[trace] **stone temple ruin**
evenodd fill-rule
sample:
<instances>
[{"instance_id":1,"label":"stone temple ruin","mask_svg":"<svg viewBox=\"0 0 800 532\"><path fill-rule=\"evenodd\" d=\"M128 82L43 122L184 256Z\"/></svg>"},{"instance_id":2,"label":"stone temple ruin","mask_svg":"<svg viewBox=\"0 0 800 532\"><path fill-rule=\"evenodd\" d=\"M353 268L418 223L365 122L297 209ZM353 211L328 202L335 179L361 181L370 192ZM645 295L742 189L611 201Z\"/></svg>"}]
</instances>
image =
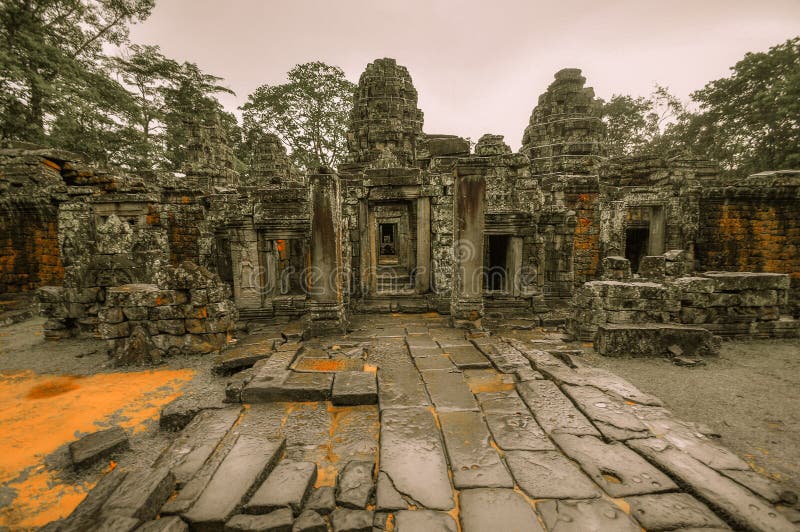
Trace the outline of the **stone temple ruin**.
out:
<instances>
[{"instance_id":1,"label":"stone temple ruin","mask_svg":"<svg viewBox=\"0 0 800 532\"><path fill-rule=\"evenodd\" d=\"M39 289L50 339L87 332L110 340L113 350L137 327L156 356L170 351L211 352L223 347L238 318L241 322L303 317L309 333L345 329L349 314L364 312L440 312L464 327L478 327L482 317L529 316L543 323L564 323L577 338L629 337L631 327L659 337L659 330L689 331L700 327L716 335L742 337L797 337L800 304L800 173L789 171L766 172L738 180L722 179L711 162L680 155L667 159L645 155L622 158L606 158L599 103L578 69L560 70L533 110L520 153L513 153L500 135L483 135L473 149L463 137L423 133L423 117L408 70L388 58L367 65L354 96L346 162L334 171L305 176L293 168L278 138L266 133L255 147L248 176L238 175L219 123L192 125L184 176L116 176L91 168L72 153L20 147L1 151L0 291L11 293ZM111 294L121 286L137 301L160 289L168 292L146 312L120 306ZM209 287L177 287L169 281L182 274L208 278Z\"/></svg>"},{"instance_id":2,"label":"stone temple ruin","mask_svg":"<svg viewBox=\"0 0 800 532\"><path fill-rule=\"evenodd\" d=\"M609 356L704 356L718 353L721 338L798 338L800 325L800 171L765 172L740 179L722 178L712 162L687 156L607 158L599 103L578 69L560 70L534 108L518 154L498 135L484 134L476 144L455 135L426 134L410 74L390 58L369 63L354 94L346 161L336 170L321 168L310 176L296 171L278 137L265 133L254 146L247 175L239 175L218 121L192 124L184 175L116 175L92 167L75 154L25 145L0 150L0 289L4 297L36 292L48 340L87 336L104 338L115 365L153 364L177 355L213 355L213 371L224 378L224 400L198 405L179 397L161 410L161 429L180 431L150 467L108 472L75 510L48 530L233 530L358 531L615 530L795 530L797 499L713 440L713 428L677 419L660 400L604 369L588 365L561 332ZM126 440L120 427L87 435L69 445L73 454L94 458ZM513 323L564 329L520 340L510 325L497 335L491 325Z\"/></svg>"}]
</instances>

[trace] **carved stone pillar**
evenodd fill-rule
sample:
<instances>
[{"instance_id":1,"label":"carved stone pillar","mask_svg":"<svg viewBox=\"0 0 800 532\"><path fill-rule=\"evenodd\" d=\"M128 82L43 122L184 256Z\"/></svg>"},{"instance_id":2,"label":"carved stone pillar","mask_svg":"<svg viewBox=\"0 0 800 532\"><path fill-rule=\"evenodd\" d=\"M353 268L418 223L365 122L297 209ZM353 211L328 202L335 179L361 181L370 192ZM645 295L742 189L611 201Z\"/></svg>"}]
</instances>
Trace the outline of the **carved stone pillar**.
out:
<instances>
[{"instance_id":1,"label":"carved stone pillar","mask_svg":"<svg viewBox=\"0 0 800 532\"><path fill-rule=\"evenodd\" d=\"M336 174L312 174L309 181L311 209L311 269L309 295L309 310L310 318L307 332L312 336L332 332L345 332L346 322L343 301L343 288L340 189L339 179Z\"/></svg>"},{"instance_id":2,"label":"carved stone pillar","mask_svg":"<svg viewBox=\"0 0 800 532\"><path fill-rule=\"evenodd\" d=\"M454 326L465 328L480 328L480 321L483 314L483 274L486 185L485 175L487 167L485 162L463 160L456 166L454 179L453 206L454 219L453 228L453 288L451 296L451 318Z\"/></svg>"}]
</instances>

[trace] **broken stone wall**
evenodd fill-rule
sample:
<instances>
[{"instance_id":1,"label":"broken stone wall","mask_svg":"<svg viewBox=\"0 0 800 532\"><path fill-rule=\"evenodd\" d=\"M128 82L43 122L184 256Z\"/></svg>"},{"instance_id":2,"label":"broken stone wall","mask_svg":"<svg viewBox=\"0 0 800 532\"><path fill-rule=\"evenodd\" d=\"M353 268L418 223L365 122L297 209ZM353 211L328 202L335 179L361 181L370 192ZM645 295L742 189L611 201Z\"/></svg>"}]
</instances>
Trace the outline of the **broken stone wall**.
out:
<instances>
[{"instance_id":1,"label":"broken stone wall","mask_svg":"<svg viewBox=\"0 0 800 532\"><path fill-rule=\"evenodd\" d=\"M157 284L129 284L109 288L106 292L105 302L98 312L98 332L109 345L109 355L117 365L158 363L165 356L217 353L226 346L234 330L237 316L229 288L215 274L186 260L177 269L166 265L156 276Z\"/></svg>"},{"instance_id":2,"label":"broken stone wall","mask_svg":"<svg viewBox=\"0 0 800 532\"><path fill-rule=\"evenodd\" d=\"M758 338L782 338L797 337L800 332L800 321L781 315L781 308L786 304L789 286L788 275L744 272L707 272L693 276L657 281L594 281L586 283L576 291L571 303L573 314L567 324L568 331L583 340L592 340L599 327L606 325L669 323L701 326L720 336Z\"/></svg>"},{"instance_id":3,"label":"broken stone wall","mask_svg":"<svg viewBox=\"0 0 800 532\"><path fill-rule=\"evenodd\" d=\"M41 286L61 283L64 273L58 241L57 205L53 196L66 187L61 177L64 151L18 148L0 150L0 293L30 292Z\"/></svg>"},{"instance_id":4,"label":"broken stone wall","mask_svg":"<svg viewBox=\"0 0 800 532\"><path fill-rule=\"evenodd\" d=\"M700 268L713 270L771 272L788 274L792 280L788 304L793 307L795 316L800 316L800 171L779 171L762 173L733 181L720 182L703 189L700 201L700 232L696 257Z\"/></svg>"}]
</instances>

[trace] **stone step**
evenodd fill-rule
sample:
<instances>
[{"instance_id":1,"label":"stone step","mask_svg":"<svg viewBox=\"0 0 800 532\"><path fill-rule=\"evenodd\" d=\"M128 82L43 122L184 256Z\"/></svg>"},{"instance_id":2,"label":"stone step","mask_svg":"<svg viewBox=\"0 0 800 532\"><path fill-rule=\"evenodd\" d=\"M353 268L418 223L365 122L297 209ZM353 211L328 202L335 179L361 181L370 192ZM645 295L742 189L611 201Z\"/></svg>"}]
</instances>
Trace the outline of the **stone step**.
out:
<instances>
[{"instance_id":1,"label":"stone step","mask_svg":"<svg viewBox=\"0 0 800 532\"><path fill-rule=\"evenodd\" d=\"M226 521L235 515L270 472L284 450L285 439L271 440L265 437L250 435L241 435L220 465L195 503L182 517L189 522L193 529L222 529Z\"/></svg>"}]
</instances>

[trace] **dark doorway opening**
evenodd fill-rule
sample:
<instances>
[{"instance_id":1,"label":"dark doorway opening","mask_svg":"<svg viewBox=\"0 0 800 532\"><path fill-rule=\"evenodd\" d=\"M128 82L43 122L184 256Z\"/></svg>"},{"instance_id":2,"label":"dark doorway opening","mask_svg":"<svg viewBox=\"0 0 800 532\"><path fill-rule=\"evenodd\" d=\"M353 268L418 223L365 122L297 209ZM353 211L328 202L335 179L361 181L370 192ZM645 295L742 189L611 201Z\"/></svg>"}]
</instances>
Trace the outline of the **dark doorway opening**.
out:
<instances>
[{"instance_id":1,"label":"dark doorway opening","mask_svg":"<svg viewBox=\"0 0 800 532\"><path fill-rule=\"evenodd\" d=\"M632 272L638 272L640 262L642 258L648 254L649 240L649 228L645 227L638 227L636 228L628 228L626 231L626 257L630 262Z\"/></svg>"},{"instance_id":2,"label":"dark doorway opening","mask_svg":"<svg viewBox=\"0 0 800 532\"><path fill-rule=\"evenodd\" d=\"M508 269L508 260L510 239L510 235L490 235L486 238L485 245L486 246L484 263L485 269L483 277L483 289L489 291L507 291Z\"/></svg>"},{"instance_id":3,"label":"dark doorway opening","mask_svg":"<svg viewBox=\"0 0 800 532\"><path fill-rule=\"evenodd\" d=\"M397 223L379 223L379 235L380 255L382 259L389 259L397 257Z\"/></svg>"},{"instance_id":4,"label":"dark doorway opening","mask_svg":"<svg viewBox=\"0 0 800 532\"><path fill-rule=\"evenodd\" d=\"M303 239L279 239L275 241L275 249L277 256L277 269L278 293L281 295L300 295L304 293L306 281L305 277L308 257L306 244Z\"/></svg>"}]
</instances>

